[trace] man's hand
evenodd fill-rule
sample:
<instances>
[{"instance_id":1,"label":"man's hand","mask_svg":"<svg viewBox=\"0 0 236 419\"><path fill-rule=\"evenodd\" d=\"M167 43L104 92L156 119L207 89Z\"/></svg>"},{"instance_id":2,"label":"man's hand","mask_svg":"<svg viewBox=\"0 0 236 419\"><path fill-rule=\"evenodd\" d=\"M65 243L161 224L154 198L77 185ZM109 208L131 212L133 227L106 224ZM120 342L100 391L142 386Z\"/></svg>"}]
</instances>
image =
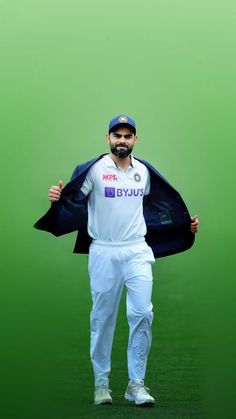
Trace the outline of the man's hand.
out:
<instances>
[{"instance_id":1,"label":"man's hand","mask_svg":"<svg viewBox=\"0 0 236 419\"><path fill-rule=\"evenodd\" d=\"M190 226L191 232L193 233L197 233L198 231L199 220L197 215L196 215L192 217L191 216L191 221L192 219Z\"/></svg>"},{"instance_id":2,"label":"man's hand","mask_svg":"<svg viewBox=\"0 0 236 419\"><path fill-rule=\"evenodd\" d=\"M58 183L58 186L52 186L49 190L49 200L52 202L58 201L60 199L62 187L63 187L61 179Z\"/></svg>"}]
</instances>

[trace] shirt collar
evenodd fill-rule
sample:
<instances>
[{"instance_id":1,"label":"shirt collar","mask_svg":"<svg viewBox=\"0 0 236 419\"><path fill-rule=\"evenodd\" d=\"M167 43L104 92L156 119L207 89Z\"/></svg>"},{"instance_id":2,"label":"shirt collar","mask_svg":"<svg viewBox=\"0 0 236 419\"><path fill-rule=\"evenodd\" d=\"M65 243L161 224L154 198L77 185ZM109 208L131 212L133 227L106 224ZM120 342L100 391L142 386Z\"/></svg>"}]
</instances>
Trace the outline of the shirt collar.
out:
<instances>
[{"instance_id":1,"label":"shirt collar","mask_svg":"<svg viewBox=\"0 0 236 419\"><path fill-rule=\"evenodd\" d=\"M107 167L117 167L116 163L114 161L109 155L110 154L106 154L104 157L103 155L104 161ZM136 163L135 159L132 154L130 157L131 157L131 164L130 166L134 168L136 167Z\"/></svg>"}]
</instances>

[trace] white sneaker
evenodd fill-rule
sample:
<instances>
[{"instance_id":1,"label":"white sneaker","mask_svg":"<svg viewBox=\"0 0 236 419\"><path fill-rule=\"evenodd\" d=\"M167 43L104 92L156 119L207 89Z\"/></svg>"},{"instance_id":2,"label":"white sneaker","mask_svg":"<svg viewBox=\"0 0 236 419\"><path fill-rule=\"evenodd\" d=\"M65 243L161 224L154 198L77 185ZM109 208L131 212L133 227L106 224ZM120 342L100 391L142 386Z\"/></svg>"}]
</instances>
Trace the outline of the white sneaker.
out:
<instances>
[{"instance_id":1,"label":"white sneaker","mask_svg":"<svg viewBox=\"0 0 236 419\"><path fill-rule=\"evenodd\" d=\"M143 382L139 383L129 383L125 393L125 399L135 402L136 405L143 405L150 406L155 404L155 399L148 393L150 392L149 388L145 387Z\"/></svg>"},{"instance_id":2,"label":"white sneaker","mask_svg":"<svg viewBox=\"0 0 236 419\"><path fill-rule=\"evenodd\" d=\"M95 387L94 396L94 404L112 404L112 399L111 394L110 396L111 391L108 386L108 385L105 384L100 386Z\"/></svg>"}]
</instances>

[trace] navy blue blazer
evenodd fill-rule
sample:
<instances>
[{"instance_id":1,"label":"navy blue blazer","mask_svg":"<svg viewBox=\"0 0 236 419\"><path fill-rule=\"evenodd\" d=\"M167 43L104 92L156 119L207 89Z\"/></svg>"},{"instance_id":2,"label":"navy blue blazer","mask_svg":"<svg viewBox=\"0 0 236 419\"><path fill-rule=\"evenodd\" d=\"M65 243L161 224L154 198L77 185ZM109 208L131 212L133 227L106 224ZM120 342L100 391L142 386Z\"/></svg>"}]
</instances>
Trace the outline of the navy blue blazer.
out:
<instances>
[{"instance_id":1,"label":"navy blue blazer","mask_svg":"<svg viewBox=\"0 0 236 419\"><path fill-rule=\"evenodd\" d=\"M143 212L147 228L146 241L153 251L155 258L166 256L184 251L190 248L194 244L195 234L190 231L191 218L184 202L180 195L158 171L147 162L145 160L137 159L149 169L151 182L150 195L144 196L143 203ZM80 189L91 166L101 158L105 154L77 166L72 176L71 180L62 190L61 197L59 201L52 203L49 209L34 225L35 228L49 232L56 236L60 236L74 231L78 231L74 249L74 253L88 253L92 239L88 236L87 229L88 214L87 207L88 198L80 190Z\"/></svg>"}]
</instances>

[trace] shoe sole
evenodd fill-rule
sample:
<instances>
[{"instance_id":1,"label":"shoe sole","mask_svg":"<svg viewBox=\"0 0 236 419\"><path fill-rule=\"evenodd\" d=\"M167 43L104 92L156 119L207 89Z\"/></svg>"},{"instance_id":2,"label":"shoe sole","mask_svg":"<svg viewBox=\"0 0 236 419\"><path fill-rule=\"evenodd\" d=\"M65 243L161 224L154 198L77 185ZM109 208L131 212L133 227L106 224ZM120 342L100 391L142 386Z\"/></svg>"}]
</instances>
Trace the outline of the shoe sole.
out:
<instances>
[{"instance_id":1,"label":"shoe sole","mask_svg":"<svg viewBox=\"0 0 236 419\"><path fill-rule=\"evenodd\" d=\"M139 402L135 401L135 399L127 394L125 394L125 399L131 402L135 403L136 406L145 407L150 407L154 406L155 402L156 401L149 401Z\"/></svg>"},{"instance_id":2,"label":"shoe sole","mask_svg":"<svg viewBox=\"0 0 236 419\"><path fill-rule=\"evenodd\" d=\"M111 405L112 403L112 401L110 400L103 400L105 401L94 402L94 405L101 405L99 404L106 405Z\"/></svg>"},{"instance_id":3,"label":"shoe sole","mask_svg":"<svg viewBox=\"0 0 236 419\"><path fill-rule=\"evenodd\" d=\"M155 402L146 402L142 403L135 403L135 406L138 407L145 407L143 408L148 407L153 407L155 404Z\"/></svg>"}]
</instances>

